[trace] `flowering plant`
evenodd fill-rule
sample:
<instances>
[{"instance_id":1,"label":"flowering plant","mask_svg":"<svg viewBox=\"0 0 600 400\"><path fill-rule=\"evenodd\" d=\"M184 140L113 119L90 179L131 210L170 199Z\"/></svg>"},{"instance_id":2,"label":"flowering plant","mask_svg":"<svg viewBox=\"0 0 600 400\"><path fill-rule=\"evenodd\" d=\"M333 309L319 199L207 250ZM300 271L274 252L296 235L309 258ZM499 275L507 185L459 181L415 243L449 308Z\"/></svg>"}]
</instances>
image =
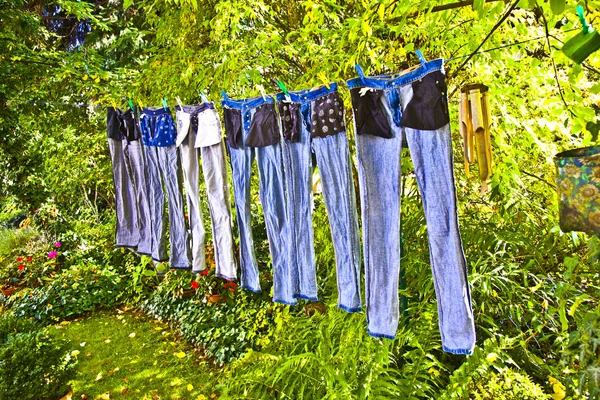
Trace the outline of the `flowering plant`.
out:
<instances>
[{"instance_id":1,"label":"flowering plant","mask_svg":"<svg viewBox=\"0 0 600 400\"><path fill-rule=\"evenodd\" d=\"M38 247L34 249L16 249L8 256L4 258L0 258L0 285L4 288L12 287L35 286L40 286L45 280L49 280L61 267L58 259L59 253L57 250L62 245L59 241L52 245L56 250L48 252Z\"/></svg>"}]
</instances>

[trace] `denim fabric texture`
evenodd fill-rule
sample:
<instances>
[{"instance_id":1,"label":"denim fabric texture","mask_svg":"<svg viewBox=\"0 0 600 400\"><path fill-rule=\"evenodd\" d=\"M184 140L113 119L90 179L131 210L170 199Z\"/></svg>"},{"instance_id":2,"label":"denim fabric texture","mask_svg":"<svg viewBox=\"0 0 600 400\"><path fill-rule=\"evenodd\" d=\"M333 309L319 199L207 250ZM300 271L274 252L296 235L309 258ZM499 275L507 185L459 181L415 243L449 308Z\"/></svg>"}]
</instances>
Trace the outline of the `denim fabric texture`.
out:
<instances>
[{"instance_id":1,"label":"denim fabric texture","mask_svg":"<svg viewBox=\"0 0 600 400\"><path fill-rule=\"evenodd\" d=\"M148 179L148 186L152 232L152 258L156 261L166 261L166 232L165 193L163 186L166 190L169 212L168 211L170 247L169 259L171 268L180 269L189 269L191 265L191 256L188 232L185 224L183 197L181 191L180 163L175 142L175 124L169 110L159 109L144 109L140 117L140 123L144 144L151 143L163 143L159 145L145 145ZM173 144L165 147L164 143L172 143Z\"/></svg>"},{"instance_id":2,"label":"denim fabric texture","mask_svg":"<svg viewBox=\"0 0 600 400\"><path fill-rule=\"evenodd\" d=\"M253 291L260 291L259 274L255 253L251 227L250 204L250 181L252 165L256 157L259 177L259 197L264 210L266 227L273 268L273 301L286 304L296 304L291 284L288 255L289 249L288 229L286 218L286 208L284 158L276 116L274 112L274 99L270 97L259 97L243 100L224 99L222 103L225 108L225 126L234 130L227 133L240 241L241 287ZM249 140L260 147L251 147L247 145Z\"/></svg>"},{"instance_id":3,"label":"denim fabric texture","mask_svg":"<svg viewBox=\"0 0 600 400\"><path fill-rule=\"evenodd\" d=\"M350 312L361 311L360 286L360 240L356 205L347 136L345 130L342 101L339 97L336 84L330 84L330 88L323 86L315 89L289 92L291 102L287 102L284 93L277 94L282 121L285 139L283 148L285 155L285 179L287 187L287 205L291 244L288 249L290 260L290 268L294 297L317 301L317 289L312 218L312 175L313 170L311 153L315 155L320 174L325 204L328 212L336 258L336 266L338 290L338 307ZM300 122L294 124L288 124L295 119Z\"/></svg>"},{"instance_id":4,"label":"denim fabric texture","mask_svg":"<svg viewBox=\"0 0 600 400\"><path fill-rule=\"evenodd\" d=\"M361 195L366 288L365 299L369 334L376 337L395 338L399 317L398 285L400 262L400 199L402 140L404 135L407 141L424 207L427 224L431 266L438 305L439 323L443 349L448 352L458 354L471 354L475 344L475 328L467 277L466 263L459 231L453 170L453 159L450 126L448 122L443 79L443 60L432 60L397 76L361 77L349 81L348 85L353 95L353 109L357 126L363 105L360 99L371 90L375 90L377 102L373 105L373 98L370 94L364 100L373 110L373 119L382 113L386 115L392 136L380 134L387 129L356 127L356 139ZM409 119L410 128L401 124Z\"/></svg>"},{"instance_id":5,"label":"denim fabric texture","mask_svg":"<svg viewBox=\"0 0 600 400\"><path fill-rule=\"evenodd\" d=\"M125 247L137 249L139 242L139 233L137 217L137 210L135 202L135 192L133 184L128 173L123 147L128 143L123 140L116 140L108 137L109 148L112 167L113 182L115 190L115 206L116 218L115 243L117 247Z\"/></svg>"},{"instance_id":6,"label":"denim fabric texture","mask_svg":"<svg viewBox=\"0 0 600 400\"><path fill-rule=\"evenodd\" d=\"M199 155L202 162L202 166L211 217L216 269L216 275L229 280L235 280L237 276L237 270L233 250L233 240L231 222L230 204L228 194L225 155L221 135L221 125L212 103L205 103L195 106L189 106L177 107L178 142L180 149L187 199L189 218L192 235L192 253L193 257L192 270L198 272L206 269L205 256L205 229L203 224L199 193Z\"/></svg>"}]
</instances>

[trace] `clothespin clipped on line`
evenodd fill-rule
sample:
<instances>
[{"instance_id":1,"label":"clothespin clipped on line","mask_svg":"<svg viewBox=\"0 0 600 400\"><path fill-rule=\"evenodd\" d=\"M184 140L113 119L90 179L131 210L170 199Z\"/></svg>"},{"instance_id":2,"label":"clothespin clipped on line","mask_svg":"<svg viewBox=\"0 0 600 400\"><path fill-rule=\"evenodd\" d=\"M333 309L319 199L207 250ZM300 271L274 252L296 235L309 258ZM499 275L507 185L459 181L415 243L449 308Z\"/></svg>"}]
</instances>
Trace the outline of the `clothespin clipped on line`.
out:
<instances>
[{"instance_id":1,"label":"clothespin clipped on line","mask_svg":"<svg viewBox=\"0 0 600 400\"><path fill-rule=\"evenodd\" d=\"M319 72L317 75L317 76L320 80L327 88L328 89L330 89L330 84L328 79L324 72Z\"/></svg>"},{"instance_id":2,"label":"clothespin clipped on line","mask_svg":"<svg viewBox=\"0 0 600 400\"><path fill-rule=\"evenodd\" d=\"M201 91L200 94L201 98L204 103L208 103L209 101L204 91Z\"/></svg>"},{"instance_id":3,"label":"clothespin clipped on line","mask_svg":"<svg viewBox=\"0 0 600 400\"><path fill-rule=\"evenodd\" d=\"M582 31L571 38L564 44L561 50L566 56L578 64L582 63L588 56L599 49L600 49L600 35L597 30L594 30L592 26L587 23L584 14L584 10L582 6L578 5L576 10L582 25Z\"/></svg>"},{"instance_id":4,"label":"clothespin clipped on line","mask_svg":"<svg viewBox=\"0 0 600 400\"><path fill-rule=\"evenodd\" d=\"M162 102L164 110L167 110L168 106L167 103L166 98L163 97L162 100Z\"/></svg>"},{"instance_id":5,"label":"clothespin clipped on line","mask_svg":"<svg viewBox=\"0 0 600 400\"><path fill-rule=\"evenodd\" d=\"M180 100L179 96L176 96L175 98L180 108L183 108L183 105L181 99Z\"/></svg>"},{"instance_id":6,"label":"clothespin clipped on line","mask_svg":"<svg viewBox=\"0 0 600 400\"><path fill-rule=\"evenodd\" d=\"M286 101L291 102L291 98L288 90L284 83L280 80L279 79L276 83L282 91L284 93Z\"/></svg>"},{"instance_id":7,"label":"clothespin clipped on line","mask_svg":"<svg viewBox=\"0 0 600 400\"><path fill-rule=\"evenodd\" d=\"M228 101L229 99L225 91L223 90L220 91L220 92L224 101Z\"/></svg>"},{"instance_id":8,"label":"clothespin clipped on line","mask_svg":"<svg viewBox=\"0 0 600 400\"><path fill-rule=\"evenodd\" d=\"M131 99L127 99L127 102L131 110L131 111L135 111L135 109L133 101Z\"/></svg>"},{"instance_id":9,"label":"clothespin clipped on line","mask_svg":"<svg viewBox=\"0 0 600 400\"><path fill-rule=\"evenodd\" d=\"M266 93L264 88L263 85L256 85L257 88L260 92L263 99L264 100L266 101Z\"/></svg>"}]
</instances>

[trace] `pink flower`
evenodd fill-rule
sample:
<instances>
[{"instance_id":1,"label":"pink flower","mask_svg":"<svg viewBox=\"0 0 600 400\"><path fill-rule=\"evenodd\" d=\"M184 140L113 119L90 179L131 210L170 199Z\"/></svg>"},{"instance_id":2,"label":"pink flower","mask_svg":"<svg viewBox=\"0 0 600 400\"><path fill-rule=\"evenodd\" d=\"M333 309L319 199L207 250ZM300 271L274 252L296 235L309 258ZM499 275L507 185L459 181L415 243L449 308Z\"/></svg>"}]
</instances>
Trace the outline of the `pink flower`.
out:
<instances>
[{"instance_id":1,"label":"pink flower","mask_svg":"<svg viewBox=\"0 0 600 400\"><path fill-rule=\"evenodd\" d=\"M61 242L56 242L54 246L57 248L61 247Z\"/></svg>"},{"instance_id":2,"label":"pink flower","mask_svg":"<svg viewBox=\"0 0 600 400\"><path fill-rule=\"evenodd\" d=\"M25 269L25 265L24 264L20 264L18 267L18 268L19 271L23 271Z\"/></svg>"},{"instance_id":3,"label":"pink flower","mask_svg":"<svg viewBox=\"0 0 600 400\"><path fill-rule=\"evenodd\" d=\"M200 286L199 285L196 281L192 281L191 283L191 287L194 289L196 289Z\"/></svg>"},{"instance_id":4,"label":"pink flower","mask_svg":"<svg viewBox=\"0 0 600 400\"><path fill-rule=\"evenodd\" d=\"M47 253L48 257L48 258L52 259L56 258L56 257L58 254L58 252L54 251Z\"/></svg>"}]
</instances>

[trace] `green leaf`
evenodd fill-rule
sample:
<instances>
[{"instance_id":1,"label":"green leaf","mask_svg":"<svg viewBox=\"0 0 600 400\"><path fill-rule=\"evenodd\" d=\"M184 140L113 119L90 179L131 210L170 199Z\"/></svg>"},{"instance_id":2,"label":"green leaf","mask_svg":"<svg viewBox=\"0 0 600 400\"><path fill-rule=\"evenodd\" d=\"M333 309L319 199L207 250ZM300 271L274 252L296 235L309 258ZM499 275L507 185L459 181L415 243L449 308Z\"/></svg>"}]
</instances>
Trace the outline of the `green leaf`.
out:
<instances>
[{"instance_id":1,"label":"green leaf","mask_svg":"<svg viewBox=\"0 0 600 400\"><path fill-rule=\"evenodd\" d=\"M484 6L485 0L474 0L473 4L473 8L474 10L479 12L482 10Z\"/></svg>"},{"instance_id":2,"label":"green leaf","mask_svg":"<svg viewBox=\"0 0 600 400\"><path fill-rule=\"evenodd\" d=\"M133 0L124 0L123 7L124 9L128 9L132 4L133 6Z\"/></svg>"},{"instance_id":3,"label":"green leaf","mask_svg":"<svg viewBox=\"0 0 600 400\"><path fill-rule=\"evenodd\" d=\"M145 276L154 276L156 275L156 271L148 269L147 269L142 272L142 274Z\"/></svg>"},{"instance_id":4,"label":"green leaf","mask_svg":"<svg viewBox=\"0 0 600 400\"><path fill-rule=\"evenodd\" d=\"M559 15L563 13L565 9L566 3L565 5L565 0L550 0L550 6L552 11L555 15Z\"/></svg>"}]
</instances>

